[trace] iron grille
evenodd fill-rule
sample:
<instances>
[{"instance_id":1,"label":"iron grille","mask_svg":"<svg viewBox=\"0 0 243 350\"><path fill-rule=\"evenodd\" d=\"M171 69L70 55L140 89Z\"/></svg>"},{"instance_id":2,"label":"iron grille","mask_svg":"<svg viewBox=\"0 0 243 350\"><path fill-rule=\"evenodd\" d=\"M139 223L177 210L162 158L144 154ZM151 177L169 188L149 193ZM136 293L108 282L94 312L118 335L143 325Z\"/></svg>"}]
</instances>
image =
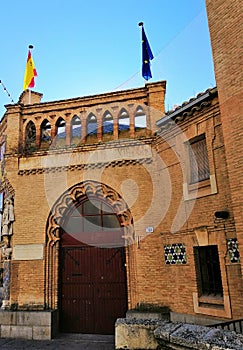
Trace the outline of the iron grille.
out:
<instances>
[{"instance_id":1,"label":"iron grille","mask_svg":"<svg viewBox=\"0 0 243 350\"><path fill-rule=\"evenodd\" d=\"M205 135L204 134L201 138L194 141L190 143L189 151L190 163L190 184L202 181L208 179L210 175L209 166L208 155L207 151Z\"/></svg>"}]
</instances>

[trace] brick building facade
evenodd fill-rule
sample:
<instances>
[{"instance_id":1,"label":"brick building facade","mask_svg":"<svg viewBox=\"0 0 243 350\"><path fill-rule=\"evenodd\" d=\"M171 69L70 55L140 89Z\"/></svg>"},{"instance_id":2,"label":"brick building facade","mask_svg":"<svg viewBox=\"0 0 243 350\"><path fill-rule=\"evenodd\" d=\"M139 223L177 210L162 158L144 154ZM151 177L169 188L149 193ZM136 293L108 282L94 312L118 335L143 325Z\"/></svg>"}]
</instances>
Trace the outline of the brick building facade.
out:
<instances>
[{"instance_id":1,"label":"brick building facade","mask_svg":"<svg viewBox=\"0 0 243 350\"><path fill-rule=\"evenodd\" d=\"M8 105L0 125L1 150L2 237L1 242L2 286L1 337L16 337L19 333L28 338L51 338L56 331L96 333L112 333L116 317L123 317L126 311L142 305L164 306L170 310L171 319L206 324L216 320L228 320L242 318L243 287L242 282L242 228L239 180L240 168L240 128L238 99L241 92L236 80L228 88L224 82L227 62L218 58L217 46L220 42L216 13L213 2L207 1L209 21L216 70L217 88L208 89L176 109L165 114L164 103L166 85L164 81L147 84L142 88L51 102L41 102L41 93L24 91L16 105ZM227 10L226 2L218 7L223 11ZM221 36L227 35L222 28Z\"/></svg>"},{"instance_id":2,"label":"brick building facade","mask_svg":"<svg viewBox=\"0 0 243 350\"><path fill-rule=\"evenodd\" d=\"M224 2L219 0L214 1L210 0L206 0L206 4L207 10L213 56L216 80L219 93L219 99L221 116L225 147L227 166L230 182L230 188L234 215L238 239L240 244L240 248L241 256L243 253L243 223L242 218L243 192L242 180L243 166L239 156L242 154L243 148L241 137L242 133L242 102L243 98L242 85L242 37L243 31L241 23L242 5L241 1L237 0ZM241 268L243 272L243 262L241 258ZM224 24L222 26L222 18Z\"/></svg>"}]
</instances>

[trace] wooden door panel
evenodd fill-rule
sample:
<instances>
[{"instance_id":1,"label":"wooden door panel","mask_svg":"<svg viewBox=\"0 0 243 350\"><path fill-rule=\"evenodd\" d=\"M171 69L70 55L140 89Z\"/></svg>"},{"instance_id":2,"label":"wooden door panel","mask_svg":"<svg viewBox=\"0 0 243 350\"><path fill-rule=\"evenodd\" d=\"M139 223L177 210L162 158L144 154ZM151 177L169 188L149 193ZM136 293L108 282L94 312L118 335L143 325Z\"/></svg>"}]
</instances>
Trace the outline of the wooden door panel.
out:
<instances>
[{"instance_id":1,"label":"wooden door panel","mask_svg":"<svg viewBox=\"0 0 243 350\"><path fill-rule=\"evenodd\" d=\"M75 283L79 284L81 280L83 282L81 283L90 282L91 278L90 271L90 252L86 247L84 255L84 248L76 249L78 248L68 248L63 249L63 254L62 275L63 281L66 281L66 283Z\"/></svg>"},{"instance_id":2,"label":"wooden door panel","mask_svg":"<svg viewBox=\"0 0 243 350\"><path fill-rule=\"evenodd\" d=\"M124 250L116 248L101 248L89 246L81 247L62 247L62 256L61 269L62 273L61 296L61 311L60 315L61 321L61 330L67 332L114 334L114 326L115 322L118 317L124 317L127 309L126 279L124 261Z\"/></svg>"},{"instance_id":3,"label":"wooden door panel","mask_svg":"<svg viewBox=\"0 0 243 350\"><path fill-rule=\"evenodd\" d=\"M85 333L92 333L93 327L93 319L88 315L92 315L94 311L93 306L89 300L83 300L79 299L74 301L70 299L65 301L62 305L62 310L61 314L62 318L61 323L61 331L65 332L76 333L81 333L83 329Z\"/></svg>"}]
</instances>

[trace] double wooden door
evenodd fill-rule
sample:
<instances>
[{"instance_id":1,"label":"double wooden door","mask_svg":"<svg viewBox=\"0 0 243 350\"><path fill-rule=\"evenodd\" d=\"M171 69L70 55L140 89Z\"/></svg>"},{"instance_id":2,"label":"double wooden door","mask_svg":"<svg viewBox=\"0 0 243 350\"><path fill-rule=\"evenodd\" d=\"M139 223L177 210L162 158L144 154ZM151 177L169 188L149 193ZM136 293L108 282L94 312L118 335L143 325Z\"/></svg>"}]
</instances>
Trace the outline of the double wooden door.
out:
<instances>
[{"instance_id":1,"label":"double wooden door","mask_svg":"<svg viewBox=\"0 0 243 350\"><path fill-rule=\"evenodd\" d=\"M79 333L114 334L114 325L117 318L124 317L127 309L127 294L125 262L125 247L113 248L102 248L94 246L84 245L79 246L64 246L61 250L61 266L60 305L60 327L62 332Z\"/></svg>"}]
</instances>

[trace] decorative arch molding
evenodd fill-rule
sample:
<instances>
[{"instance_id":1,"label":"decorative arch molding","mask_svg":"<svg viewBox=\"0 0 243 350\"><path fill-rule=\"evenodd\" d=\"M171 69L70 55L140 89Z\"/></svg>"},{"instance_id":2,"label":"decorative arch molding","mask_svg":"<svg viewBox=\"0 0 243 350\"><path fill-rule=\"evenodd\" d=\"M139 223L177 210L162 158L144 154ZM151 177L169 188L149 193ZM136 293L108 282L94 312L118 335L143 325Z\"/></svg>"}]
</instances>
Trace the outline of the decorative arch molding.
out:
<instances>
[{"instance_id":1,"label":"decorative arch molding","mask_svg":"<svg viewBox=\"0 0 243 350\"><path fill-rule=\"evenodd\" d=\"M76 205L86 198L94 197L108 201L112 208L119 218L124 231L124 245L127 246L134 244L134 231L132 215L126 203L116 191L110 187L102 183L95 181L87 180L73 186L64 192L57 200L53 206L47 219L46 232L46 250L45 283L45 308L52 309L58 309L58 288L59 284L58 282L59 276L58 271L61 227L65 216L73 205Z\"/></svg>"},{"instance_id":2,"label":"decorative arch molding","mask_svg":"<svg viewBox=\"0 0 243 350\"><path fill-rule=\"evenodd\" d=\"M14 198L15 194L14 188L13 187L8 179L4 176L6 174L3 174L3 180L0 180L0 192L5 192L7 197L8 196L9 196Z\"/></svg>"}]
</instances>

